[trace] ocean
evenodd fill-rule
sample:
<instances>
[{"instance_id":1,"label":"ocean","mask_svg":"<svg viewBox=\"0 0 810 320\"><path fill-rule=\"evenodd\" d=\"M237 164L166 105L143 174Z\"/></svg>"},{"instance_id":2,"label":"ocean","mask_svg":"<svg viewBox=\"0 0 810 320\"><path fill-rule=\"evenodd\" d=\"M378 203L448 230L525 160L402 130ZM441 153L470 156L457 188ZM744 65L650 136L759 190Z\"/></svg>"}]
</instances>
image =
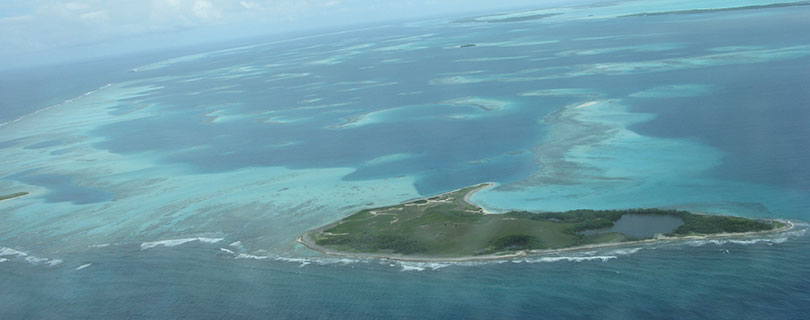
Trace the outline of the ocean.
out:
<instances>
[{"instance_id":1,"label":"ocean","mask_svg":"<svg viewBox=\"0 0 810 320\"><path fill-rule=\"evenodd\" d=\"M606 4L403 22L270 39L189 54L130 57L0 73L0 159L0 195L30 191L30 195L0 202L0 308L4 319L81 318L215 319L226 318L297 319L342 318L393 318L806 319L810 311L810 224L810 125L810 32L810 6L750 7L770 3L761 1L631 1ZM790 220L797 226L784 233L720 240L695 240L579 251L487 262L443 263L399 262L328 257L296 244L297 235L360 210L431 195L483 182L496 182L498 186L475 194L472 200L492 211L595 209L654 207ZM727 7L739 9L695 12L683 10Z\"/></svg>"}]
</instances>

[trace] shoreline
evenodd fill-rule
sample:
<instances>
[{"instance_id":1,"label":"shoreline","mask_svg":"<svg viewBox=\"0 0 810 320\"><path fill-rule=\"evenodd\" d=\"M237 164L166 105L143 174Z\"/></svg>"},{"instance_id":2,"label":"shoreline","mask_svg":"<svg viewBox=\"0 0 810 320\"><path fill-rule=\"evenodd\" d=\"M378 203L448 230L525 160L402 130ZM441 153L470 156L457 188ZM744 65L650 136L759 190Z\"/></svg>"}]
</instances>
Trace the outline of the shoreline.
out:
<instances>
[{"instance_id":1,"label":"shoreline","mask_svg":"<svg viewBox=\"0 0 810 320\"><path fill-rule=\"evenodd\" d=\"M724 233L699 235L660 237L633 241L593 244L555 249L546 249L524 250L510 253L473 256L441 257L396 254L374 253L359 253L334 250L316 244L311 236L340 224L340 220L305 232L295 240L311 250L317 251L329 256L344 257L362 259L377 259L395 261L452 263L461 262L503 260L531 256L538 256L591 249L643 245L647 244L697 240L732 238L738 238L757 235L775 234L793 229L795 225L791 221L782 219L766 219L770 221L784 223L783 227L770 230L734 233ZM475 193L497 185L493 182L484 182L464 195L463 202L482 209L483 214L499 214L488 211L470 200L471 196ZM467 187L450 191L437 195L403 201L402 203L408 203L459 191Z\"/></svg>"},{"instance_id":2,"label":"shoreline","mask_svg":"<svg viewBox=\"0 0 810 320\"><path fill-rule=\"evenodd\" d=\"M404 204L421 200L428 200L429 198L436 197L460 191L464 189L469 188L469 186L465 187L459 188L438 194L434 195L415 198L413 198L401 201L399 204ZM475 185L478 187L470 191L467 195L471 195L473 193L480 191L489 187L495 186L498 184L494 182L485 182ZM469 204L477 207L481 207L474 203L470 202L468 196L464 196L464 201Z\"/></svg>"},{"instance_id":3,"label":"shoreline","mask_svg":"<svg viewBox=\"0 0 810 320\"><path fill-rule=\"evenodd\" d=\"M790 220L774 219L769 220L776 221L786 224L784 227L771 230L751 232L697 235L678 237L663 237L633 241L610 243L595 244L555 249L522 250L517 252L499 255L495 254L476 256L444 257L411 256L396 254L357 253L333 250L318 245L312 240L311 235L332 227L337 223L334 223L309 231L298 237L295 241L308 248L330 256L344 257L362 259L377 259L393 261L449 263L483 261L504 260L532 256L540 256L566 252L615 247L629 247L648 244L711 239L736 238L759 235L775 234L793 229L795 225Z\"/></svg>"},{"instance_id":4,"label":"shoreline","mask_svg":"<svg viewBox=\"0 0 810 320\"><path fill-rule=\"evenodd\" d=\"M496 212L492 212L481 206L471 201L471 197L476 193L492 187L497 186L497 183L491 182L485 182L478 187L474 189L469 192L463 197L463 201L468 204L477 207L481 209L483 214L499 214ZM458 191L462 189L458 189L452 192Z\"/></svg>"}]
</instances>

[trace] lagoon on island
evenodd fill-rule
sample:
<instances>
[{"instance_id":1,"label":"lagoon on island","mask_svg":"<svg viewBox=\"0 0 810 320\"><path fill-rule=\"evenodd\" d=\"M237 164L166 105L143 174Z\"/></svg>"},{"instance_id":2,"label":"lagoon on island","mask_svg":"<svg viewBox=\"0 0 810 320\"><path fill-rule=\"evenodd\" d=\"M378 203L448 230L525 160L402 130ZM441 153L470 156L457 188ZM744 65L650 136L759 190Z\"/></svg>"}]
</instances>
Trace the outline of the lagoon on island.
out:
<instances>
[{"instance_id":1,"label":"lagoon on island","mask_svg":"<svg viewBox=\"0 0 810 320\"><path fill-rule=\"evenodd\" d=\"M618 233L626 235L633 238L648 238L653 237L658 234L664 234L673 232L678 227L684 224L683 220L677 217L662 215L654 215L624 214L612 227L582 231L582 234L587 235L607 233Z\"/></svg>"}]
</instances>

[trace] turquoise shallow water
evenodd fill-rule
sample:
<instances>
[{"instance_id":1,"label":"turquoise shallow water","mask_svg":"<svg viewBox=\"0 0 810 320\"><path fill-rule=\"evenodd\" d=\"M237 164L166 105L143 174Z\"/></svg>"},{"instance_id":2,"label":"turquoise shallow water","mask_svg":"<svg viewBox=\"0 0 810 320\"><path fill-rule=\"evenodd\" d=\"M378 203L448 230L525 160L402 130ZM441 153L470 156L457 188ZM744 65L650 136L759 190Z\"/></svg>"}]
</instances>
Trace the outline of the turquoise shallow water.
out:
<instances>
[{"instance_id":1,"label":"turquoise shallow water","mask_svg":"<svg viewBox=\"0 0 810 320\"><path fill-rule=\"evenodd\" d=\"M0 309L13 318L418 318L504 318L527 317L638 318L806 318L810 299L810 246L804 221L810 220L810 177L803 165L810 156L807 84L810 47L806 6L690 15L667 15L621 18L621 14L690 8L690 2L626 2L602 7L555 9L559 14L544 20L487 23L500 15L463 22L443 19L382 26L266 42L145 63L128 57L78 72L83 81L67 84L48 95L18 83L0 111L0 194L28 191L30 195L0 203ZM498 186L476 194L472 199L492 210L564 210L578 208L664 207L751 217L778 217L798 222L790 233L730 240L707 240L577 252L488 263L400 263L328 258L294 243L297 235L366 207L395 203L486 181L498 182Z\"/></svg>"}]
</instances>

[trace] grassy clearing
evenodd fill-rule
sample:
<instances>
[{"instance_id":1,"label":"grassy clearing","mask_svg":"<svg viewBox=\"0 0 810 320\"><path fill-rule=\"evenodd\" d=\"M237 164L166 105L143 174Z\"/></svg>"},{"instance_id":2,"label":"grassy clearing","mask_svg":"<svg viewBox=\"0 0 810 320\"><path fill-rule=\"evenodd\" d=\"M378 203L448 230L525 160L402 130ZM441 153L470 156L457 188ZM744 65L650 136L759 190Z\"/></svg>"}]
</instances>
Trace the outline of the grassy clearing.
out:
<instances>
[{"instance_id":1,"label":"grassy clearing","mask_svg":"<svg viewBox=\"0 0 810 320\"><path fill-rule=\"evenodd\" d=\"M510 212L503 214L484 214L481 208L464 201L464 196L485 185L478 185L428 198L409 201L398 205L362 210L311 236L317 245L345 252L370 253L392 253L410 255L449 257L470 256L531 249L556 249L593 244L621 242L639 240L619 233L600 233L585 235L581 231L609 228L625 214L671 215L681 218L685 223L673 231L670 236L771 230L779 224L737 217L700 215L684 211L652 209L605 210L576 210L565 212Z\"/></svg>"}]
</instances>

